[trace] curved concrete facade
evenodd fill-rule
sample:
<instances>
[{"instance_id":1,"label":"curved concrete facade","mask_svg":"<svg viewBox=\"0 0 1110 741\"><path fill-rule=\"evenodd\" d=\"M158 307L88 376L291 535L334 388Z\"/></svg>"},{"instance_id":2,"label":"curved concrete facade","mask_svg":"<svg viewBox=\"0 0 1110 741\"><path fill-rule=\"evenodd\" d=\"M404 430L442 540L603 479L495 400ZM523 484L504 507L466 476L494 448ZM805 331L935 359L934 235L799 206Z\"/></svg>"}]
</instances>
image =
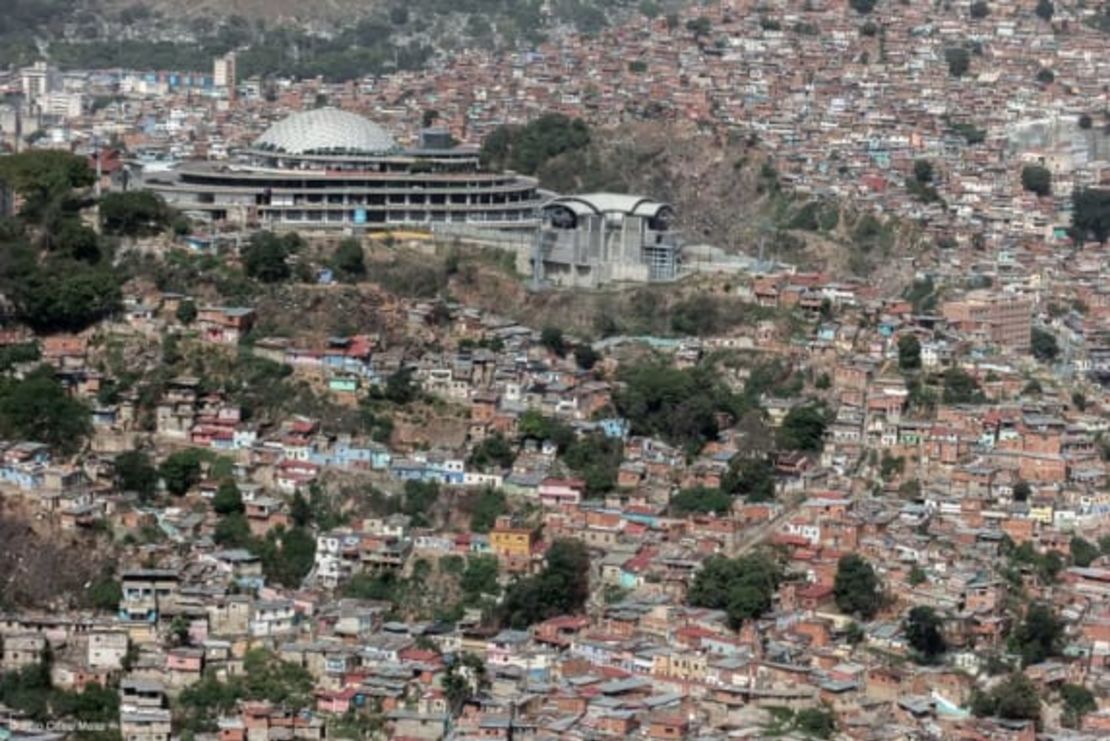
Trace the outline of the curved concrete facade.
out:
<instances>
[{"instance_id":1,"label":"curved concrete facade","mask_svg":"<svg viewBox=\"0 0 1110 741\"><path fill-rule=\"evenodd\" d=\"M331 129L306 135L303 142L289 137L305 127L279 122L247 149L237 152L229 162L193 161L141 174L142 186L160 194L170 205L187 212L202 212L217 220L274 229L314 230L359 227L428 227L439 223L472 224L496 228L531 228L538 225L543 201L535 179L508 173L490 172L482 168L476 148L426 145L417 148L367 154L356 149L385 147L393 141L381 128L352 114L332 111L326 117ZM350 130L335 130L347 123Z\"/></svg>"}]
</instances>

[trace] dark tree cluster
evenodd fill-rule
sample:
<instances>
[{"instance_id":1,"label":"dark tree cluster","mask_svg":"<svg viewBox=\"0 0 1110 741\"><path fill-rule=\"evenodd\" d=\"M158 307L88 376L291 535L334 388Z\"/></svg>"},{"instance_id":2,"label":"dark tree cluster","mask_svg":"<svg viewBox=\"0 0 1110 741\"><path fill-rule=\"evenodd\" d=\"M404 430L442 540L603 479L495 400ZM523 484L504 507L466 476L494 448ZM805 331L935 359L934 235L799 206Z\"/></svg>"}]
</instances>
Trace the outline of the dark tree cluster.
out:
<instances>
[{"instance_id":1,"label":"dark tree cluster","mask_svg":"<svg viewBox=\"0 0 1110 741\"><path fill-rule=\"evenodd\" d=\"M1110 236L1110 189L1085 188L1077 191L1073 195L1072 230L1072 237L1078 241L1092 240L1104 244Z\"/></svg>"},{"instance_id":2,"label":"dark tree cluster","mask_svg":"<svg viewBox=\"0 0 1110 741\"><path fill-rule=\"evenodd\" d=\"M774 593L782 579L782 569L772 558L762 553L732 559L716 556L707 559L697 573L687 595L688 602L692 606L726 610L730 625L737 630L745 620L757 619L770 610L772 606Z\"/></svg>"},{"instance_id":3,"label":"dark tree cluster","mask_svg":"<svg viewBox=\"0 0 1110 741\"><path fill-rule=\"evenodd\" d=\"M573 539L561 539L555 541L548 550L545 567L539 574L521 579L511 584L498 610L502 624L515 628L523 628L558 615L580 613L589 597L589 554L583 542Z\"/></svg>"},{"instance_id":4,"label":"dark tree cluster","mask_svg":"<svg viewBox=\"0 0 1110 741\"><path fill-rule=\"evenodd\" d=\"M80 449L91 430L90 410L83 402L69 395L57 379L52 368L44 364L22 379L0 378L0 437L11 440L26 440L44 443L63 454L75 453Z\"/></svg>"},{"instance_id":5,"label":"dark tree cluster","mask_svg":"<svg viewBox=\"0 0 1110 741\"><path fill-rule=\"evenodd\" d=\"M845 613L872 619L882 606L883 597L881 584L871 564L857 554L849 554L842 557L839 562L834 584L834 593L837 605Z\"/></svg>"},{"instance_id":6,"label":"dark tree cluster","mask_svg":"<svg viewBox=\"0 0 1110 741\"><path fill-rule=\"evenodd\" d=\"M0 292L11 302L17 318L39 331L79 331L116 310L121 300L120 275L111 265L105 247L93 231L81 223L78 213L87 196L83 191L94 181L85 159L63 152L44 150L32 150L0 159L0 178L23 197L24 203L18 217L0 223Z\"/></svg>"},{"instance_id":7,"label":"dark tree cluster","mask_svg":"<svg viewBox=\"0 0 1110 741\"><path fill-rule=\"evenodd\" d=\"M481 150L481 159L486 165L496 169L511 169L524 174L533 175L549 160L563 153L584 149L590 142L591 136L588 126L581 120L571 118L563 114L550 113L545 114L523 126L502 125L489 134L483 142Z\"/></svg>"},{"instance_id":8,"label":"dark tree cluster","mask_svg":"<svg viewBox=\"0 0 1110 741\"><path fill-rule=\"evenodd\" d=\"M1022 168L1021 179L1022 185L1025 190L1032 192L1042 197L1049 195L1051 192L1051 172L1045 167L1038 165L1027 165Z\"/></svg>"},{"instance_id":9,"label":"dark tree cluster","mask_svg":"<svg viewBox=\"0 0 1110 741\"><path fill-rule=\"evenodd\" d=\"M614 399L618 412L629 420L633 434L657 436L690 450L699 450L707 442L715 438L719 430L719 414L737 418L743 403L723 386L710 369L701 367L685 370L653 362L629 367L622 372L623 387L619 390Z\"/></svg>"},{"instance_id":10,"label":"dark tree cluster","mask_svg":"<svg viewBox=\"0 0 1110 741\"><path fill-rule=\"evenodd\" d=\"M294 232L280 236L270 232L259 232L252 236L248 244L243 248L241 256L246 275L266 283L274 283L286 280L293 274L288 259L304 247L304 240Z\"/></svg>"},{"instance_id":11,"label":"dark tree cluster","mask_svg":"<svg viewBox=\"0 0 1110 741\"><path fill-rule=\"evenodd\" d=\"M174 212L161 198L149 191L130 191L106 194L100 201L99 210L101 223L104 233L130 237L147 236L163 232L170 224L174 217Z\"/></svg>"}]
</instances>

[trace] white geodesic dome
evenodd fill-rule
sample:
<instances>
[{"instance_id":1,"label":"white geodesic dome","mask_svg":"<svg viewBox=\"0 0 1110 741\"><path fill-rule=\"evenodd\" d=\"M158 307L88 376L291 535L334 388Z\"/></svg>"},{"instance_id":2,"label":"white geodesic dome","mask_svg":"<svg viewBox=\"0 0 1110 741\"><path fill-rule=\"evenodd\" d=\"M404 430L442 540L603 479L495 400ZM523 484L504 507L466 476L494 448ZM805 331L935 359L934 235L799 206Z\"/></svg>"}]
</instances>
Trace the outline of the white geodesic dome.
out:
<instances>
[{"instance_id":1,"label":"white geodesic dome","mask_svg":"<svg viewBox=\"0 0 1110 741\"><path fill-rule=\"evenodd\" d=\"M397 146L391 135L379 125L358 115L333 108L321 108L292 115L273 125L254 142L255 148L296 155L338 153L383 154L396 150Z\"/></svg>"}]
</instances>

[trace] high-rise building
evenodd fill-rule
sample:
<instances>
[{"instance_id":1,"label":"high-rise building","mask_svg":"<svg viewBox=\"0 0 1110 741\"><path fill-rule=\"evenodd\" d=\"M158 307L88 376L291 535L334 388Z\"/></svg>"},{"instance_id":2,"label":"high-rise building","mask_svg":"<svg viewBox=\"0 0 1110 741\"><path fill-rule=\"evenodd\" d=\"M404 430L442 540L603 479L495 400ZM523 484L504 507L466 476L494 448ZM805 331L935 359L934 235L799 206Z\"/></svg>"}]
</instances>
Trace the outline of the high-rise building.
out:
<instances>
[{"instance_id":1,"label":"high-rise building","mask_svg":"<svg viewBox=\"0 0 1110 741\"><path fill-rule=\"evenodd\" d=\"M992 343L1012 350L1026 352L1031 347L1032 301L1028 297L993 291L978 290L970 292L962 299L945 302L942 308L942 315L950 322L956 325L963 331L976 336L980 341Z\"/></svg>"},{"instance_id":2,"label":"high-rise building","mask_svg":"<svg viewBox=\"0 0 1110 741\"><path fill-rule=\"evenodd\" d=\"M62 90L63 82L61 73L55 68L51 67L45 62L41 61L20 70L20 80L23 96L29 104L36 104L42 98L48 95Z\"/></svg>"},{"instance_id":3,"label":"high-rise building","mask_svg":"<svg viewBox=\"0 0 1110 741\"><path fill-rule=\"evenodd\" d=\"M234 100L236 96L237 78L237 65L235 52L232 51L214 60L213 77L213 83L216 88L225 90L229 100Z\"/></svg>"}]
</instances>

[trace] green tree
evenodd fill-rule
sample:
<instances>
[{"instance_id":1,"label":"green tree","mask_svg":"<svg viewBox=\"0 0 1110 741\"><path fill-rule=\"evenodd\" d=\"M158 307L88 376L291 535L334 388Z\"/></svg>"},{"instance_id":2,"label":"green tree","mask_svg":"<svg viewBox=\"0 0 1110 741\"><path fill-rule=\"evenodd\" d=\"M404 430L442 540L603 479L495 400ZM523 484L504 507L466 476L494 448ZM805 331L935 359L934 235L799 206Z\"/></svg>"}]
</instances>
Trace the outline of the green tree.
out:
<instances>
[{"instance_id":1,"label":"green tree","mask_svg":"<svg viewBox=\"0 0 1110 741\"><path fill-rule=\"evenodd\" d=\"M848 614L859 615L868 620L874 617L881 607L883 599L881 584L871 564L857 554L847 554L839 560L834 585L834 594L838 608Z\"/></svg>"},{"instance_id":2,"label":"green tree","mask_svg":"<svg viewBox=\"0 0 1110 741\"><path fill-rule=\"evenodd\" d=\"M983 0L975 0L970 7L970 14L973 19L980 20L987 17L989 15L990 11L988 4Z\"/></svg>"},{"instance_id":3,"label":"green tree","mask_svg":"<svg viewBox=\"0 0 1110 741\"><path fill-rule=\"evenodd\" d=\"M1014 486L1012 490L1014 500L1021 502L1027 501L1031 493L1031 488L1028 482L1022 481L1018 481Z\"/></svg>"},{"instance_id":4,"label":"green tree","mask_svg":"<svg viewBox=\"0 0 1110 741\"><path fill-rule=\"evenodd\" d=\"M685 489L672 496L669 505L669 510L672 515L680 516L695 513L714 513L720 515L727 513L731 507L733 498L719 489L698 486L691 488Z\"/></svg>"},{"instance_id":5,"label":"green tree","mask_svg":"<svg viewBox=\"0 0 1110 741\"><path fill-rule=\"evenodd\" d=\"M917 586L927 581L927 574L922 568L915 563L911 568L907 578L908 583L912 586Z\"/></svg>"},{"instance_id":6,"label":"green tree","mask_svg":"<svg viewBox=\"0 0 1110 741\"><path fill-rule=\"evenodd\" d=\"M1044 21L1051 21L1055 10L1053 0L1038 0L1035 10L1036 15Z\"/></svg>"},{"instance_id":7,"label":"green tree","mask_svg":"<svg viewBox=\"0 0 1110 741\"><path fill-rule=\"evenodd\" d=\"M40 366L22 379L0 378L0 437L8 439L37 441L47 444L62 454L72 454L80 449L91 430L91 420L88 407L82 402L68 395L49 366Z\"/></svg>"},{"instance_id":8,"label":"green tree","mask_svg":"<svg viewBox=\"0 0 1110 741\"><path fill-rule=\"evenodd\" d=\"M757 618L770 609L774 593L782 577L781 568L769 556L758 553L733 559L717 556L707 559L696 573L687 595L688 602L692 606L726 610L731 627L737 628L746 620Z\"/></svg>"},{"instance_id":9,"label":"green tree","mask_svg":"<svg viewBox=\"0 0 1110 741\"><path fill-rule=\"evenodd\" d=\"M534 175L551 159L565 153L583 149L591 142L590 128L582 121L557 113L546 113L522 127L509 125L497 127L483 142L480 157L485 164L496 169L508 168L527 175Z\"/></svg>"},{"instance_id":10,"label":"green tree","mask_svg":"<svg viewBox=\"0 0 1110 741\"><path fill-rule=\"evenodd\" d=\"M528 410L523 413L518 420L517 431L521 438L542 441L551 441L561 451L568 449L575 439L574 431L570 427L555 419L547 417L534 410Z\"/></svg>"},{"instance_id":11,"label":"green tree","mask_svg":"<svg viewBox=\"0 0 1110 741\"><path fill-rule=\"evenodd\" d=\"M1023 188L1042 197L1049 195L1051 192L1051 172L1043 166L1030 164L1024 166L1021 172L1021 180Z\"/></svg>"},{"instance_id":12,"label":"green tree","mask_svg":"<svg viewBox=\"0 0 1110 741\"><path fill-rule=\"evenodd\" d=\"M914 161L913 170L914 179L921 184L927 184L932 182L934 178L934 168L932 164L929 160L919 159Z\"/></svg>"},{"instance_id":13,"label":"green tree","mask_svg":"<svg viewBox=\"0 0 1110 741\"><path fill-rule=\"evenodd\" d=\"M474 654L464 653L461 658L448 664L443 680L443 689L449 711L456 716L462 713L464 706L480 693L488 687L488 682L485 665L481 658Z\"/></svg>"},{"instance_id":14,"label":"green tree","mask_svg":"<svg viewBox=\"0 0 1110 741\"><path fill-rule=\"evenodd\" d=\"M1110 236L1110 189L1087 188L1075 191L1073 195L1072 226L1071 230L1073 239L1081 241L1090 239L1104 244Z\"/></svg>"},{"instance_id":15,"label":"green tree","mask_svg":"<svg viewBox=\"0 0 1110 741\"><path fill-rule=\"evenodd\" d=\"M464 601L469 604L477 604L483 596L497 596L501 590L498 583L499 563L495 556L479 554L470 557L467 561L466 566L461 575L459 585L464 597Z\"/></svg>"},{"instance_id":16,"label":"green tree","mask_svg":"<svg viewBox=\"0 0 1110 741\"><path fill-rule=\"evenodd\" d=\"M500 490L488 488L479 493L470 517L470 528L471 532L487 533L492 529L498 517L506 513L508 509L505 493Z\"/></svg>"},{"instance_id":17,"label":"green tree","mask_svg":"<svg viewBox=\"0 0 1110 741\"><path fill-rule=\"evenodd\" d=\"M255 547L261 552L260 557L267 580L288 588L298 588L312 568L315 560L316 540L305 528L294 527L289 530L279 530L268 533L267 538Z\"/></svg>"},{"instance_id":18,"label":"green tree","mask_svg":"<svg viewBox=\"0 0 1110 741\"><path fill-rule=\"evenodd\" d=\"M413 380L413 372L411 368L403 367L387 377L384 394L385 399L397 405L404 405L414 402L419 396L419 389Z\"/></svg>"},{"instance_id":19,"label":"green tree","mask_svg":"<svg viewBox=\"0 0 1110 741\"><path fill-rule=\"evenodd\" d=\"M76 210L72 202L73 190L93 185L94 175L85 158L59 150L34 149L0 158L0 179L23 197L24 201L20 214L29 221L41 224L63 212Z\"/></svg>"},{"instance_id":20,"label":"green tree","mask_svg":"<svg viewBox=\"0 0 1110 741\"><path fill-rule=\"evenodd\" d=\"M903 625L909 645L915 650L923 663L932 663L947 650L947 645L942 632L942 621L933 609L927 606L918 606L911 609Z\"/></svg>"},{"instance_id":21,"label":"green tree","mask_svg":"<svg viewBox=\"0 0 1110 741\"><path fill-rule=\"evenodd\" d=\"M596 432L574 439L560 453L561 460L578 476L585 482L586 494L591 497L613 490L616 486L619 467L623 457L623 446L621 442Z\"/></svg>"},{"instance_id":22,"label":"green tree","mask_svg":"<svg viewBox=\"0 0 1110 741\"><path fill-rule=\"evenodd\" d=\"M1010 638L1011 648L1020 655L1025 666L1042 662L1047 659L1061 654L1064 630L1062 623L1058 621L1051 607L1043 603L1033 603L1027 610L1024 618L1014 631Z\"/></svg>"},{"instance_id":23,"label":"green tree","mask_svg":"<svg viewBox=\"0 0 1110 741\"><path fill-rule=\"evenodd\" d=\"M304 241L294 233L280 237L270 232L259 232L252 236L249 242L242 250L242 257L244 269L247 275L267 283L274 283L287 280L292 273L288 260L289 256L298 250Z\"/></svg>"},{"instance_id":24,"label":"green tree","mask_svg":"<svg viewBox=\"0 0 1110 741\"><path fill-rule=\"evenodd\" d=\"M98 263L102 256L99 238L96 232L82 223L77 218L65 219L58 232L55 249L76 260L94 265Z\"/></svg>"},{"instance_id":25,"label":"green tree","mask_svg":"<svg viewBox=\"0 0 1110 741\"><path fill-rule=\"evenodd\" d=\"M8 245L5 269L0 275L0 287L11 302L19 319L40 332L79 331L110 315L118 309L121 300L120 277L111 267L103 264L93 265L67 257L53 255L41 260L25 245Z\"/></svg>"},{"instance_id":26,"label":"green tree","mask_svg":"<svg viewBox=\"0 0 1110 741\"><path fill-rule=\"evenodd\" d=\"M579 368L587 371L593 369L600 358L600 354L590 345L586 343L580 343L574 347L574 353L575 361Z\"/></svg>"},{"instance_id":27,"label":"green tree","mask_svg":"<svg viewBox=\"0 0 1110 741\"><path fill-rule=\"evenodd\" d=\"M193 448L173 453L165 459L159 467L159 474L168 492L176 496L181 496L200 481L202 453L198 450Z\"/></svg>"},{"instance_id":28,"label":"green tree","mask_svg":"<svg viewBox=\"0 0 1110 741\"><path fill-rule=\"evenodd\" d=\"M693 34L696 38L700 38L709 34L712 29L712 22L707 16L699 16L698 17L688 20L685 25L687 31Z\"/></svg>"},{"instance_id":29,"label":"green tree","mask_svg":"<svg viewBox=\"0 0 1110 741\"><path fill-rule=\"evenodd\" d=\"M1100 556L1099 547L1079 536L1073 536L1070 542L1070 551L1073 563L1078 566L1083 567L1088 567L1094 560Z\"/></svg>"},{"instance_id":30,"label":"green tree","mask_svg":"<svg viewBox=\"0 0 1110 741\"><path fill-rule=\"evenodd\" d=\"M1035 686L1029 679L1019 672L1015 672L1002 682L997 685L987 694L981 693L973 698L972 709L974 714L980 716L996 715L1002 718L1012 720L1030 720L1039 722L1041 701Z\"/></svg>"},{"instance_id":31,"label":"green tree","mask_svg":"<svg viewBox=\"0 0 1110 741\"><path fill-rule=\"evenodd\" d=\"M774 465L766 456L733 460L722 480L722 490L733 495L742 496L749 502L763 502L773 500L775 495Z\"/></svg>"},{"instance_id":32,"label":"green tree","mask_svg":"<svg viewBox=\"0 0 1110 741\"><path fill-rule=\"evenodd\" d=\"M1061 724L1068 728L1078 728L1081 723L1083 716L1098 709L1097 703L1091 691L1083 685L1066 683L1060 686L1060 694L1063 704L1063 712L1061 718Z\"/></svg>"},{"instance_id":33,"label":"green tree","mask_svg":"<svg viewBox=\"0 0 1110 741\"><path fill-rule=\"evenodd\" d=\"M970 54L967 49L960 47L950 47L945 49L945 60L948 66L950 75L958 78L964 76L970 70Z\"/></svg>"},{"instance_id":34,"label":"green tree","mask_svg":"<svg viewBox=\"0 0 1110 741\"><path fill-rule=\"evenodd\" d=\"M105 233L129 237L148 236L164 232L173 218L173 212L160 197L149 191L133 191L108 193L101 198L99 205L100 222Z\"/></svg>"},{"instance_id":35,"label":"green tree","mask_svg":"<svg viewBox=\"0 0 1110 741\"><path fill-rule=\"evenodd\" d=\"M133 491L137 493L141 501L149 501L156 493L159 477L159 473L146 453L138 450L131 450L117 455L114 461L115 481L122 491Z\"/></svg>"},{"instance_id":36,"label":"green tree","mask_svg":"<svg viewBox=\"0 0 1110 741\"><path fill-rule=\"evenodd\" d=\"M561 330L556 327L548 326L542 330L540 338L540 344L550 352L559 357L564 357L569 349L565 339Z\"/></svg>"},{"instance_id":37,"label":"green tree","mask_svg":"<svg viewBox=\"0 0 1110 741\"><path fill-rule=\"evenodd\" d=\"M521 628L561 614L575 614L582 610L589 596L589 555L584 543L573 539L559 539L554 542L548 551L544 569L537 575L518 580L511 585L498 609L502 623L515 628Z\"/></svg>"},{"instance_id":38,"label":"green tree","mask_svg":"<svg viewBox=\"0 0 1110 741\"><path fill-rule=\"evenodd\" d=\"M312 509L302 493L299 490L295 492L290 505L290 517L295 527L305 528L314 520Z\"/></svg>"},{"instance_id":39,"label":"green tree","mask_svg":"<svg viewBox=\"0 0 1110 741\"><path fill-rule=\"evenodd\" d=\"M175 312L176 319L183 324L190 325L196 320L198 312L195 303L191 300L186 299L180 302Z\"/></svg>"},{"instance_id":40,"label":"green tree","mask_svg":"<svg viewBox=\"0 0 1110 741\"><path fill-rule=\"evenodd\" d=\"M401 511L410 517L414 526L423 527L429 526L430 522L428 515L439 500L441 493L439 484L435 481L420 481L410 480L405 482L401 504Z\"/></svg>"},{"instance_id":41,"label":"green tree","mask_svg":"<svg viewBox=\"0 0 1110 741\"><path fill-rule=\"evenodd\" d=\"M244 511L244 505L241 494L238 487L234 481L230 479L224 479L220 484L212 500L212 507L215 512L220 515L228 515L234 513L240 513Z\"/></svg>"},{"instance_id":42,"label":"green tree","mask_svg":"<svg viewBox=\"0 0 1110 741\"><path fill-rule=\"evenodd\" d=\"M227 548L244 548L249 549L255 543L246 518L243 513L235 512L219 518L213 533L213 541L220 546Z\"/></svg>"},{"instance_id":43,"label":"green tree","mask_svg":"<svg viewBox=\"0 0 1110 741\"><path fill-rule=\"evenodd\" d=\"M102 612L116 613L119 608L119 604L122 599L122 591L120 583L110 574L105 574L92 583L89 588L87 596L87 601L93 608Z\"/></svg>"},{"instance_id":44,"label":"green tree","mask_svg":"<svg viewBox=\"0 0 1110 741\"><path fill-rule=\"evenodd\" d=\"M945 404L952 404L981 403L984 397L977 381L961 368L955 366L946 370L943 375L943 386L942 399Z\"/></svg>"},{"instance_id":45,"label":"green tree","mask_svg":"<svg viewBox=\"0 0 1110 741\"><path fill-rule=\"evenodd\" d=\"M826 708L805 708L798 711L795 717L795 723L798 730L807 737L823 739L833 738L837 727L834 713Z\"/></svg>"},{"instance_id":46,"label":"green tree","mask_svg":"<svg viewBox=\"0 0 1110 741\"><path fill-rule=\"evenodd\" d=\"M354 238L347 238L340 242L330 262L331 267L340 278L352 281L363 278L367 271L362 246L359 240Z\"/></svg>"},{"instance_id":47,"label":"green tree","mask_svg":"<svg viewBox=\"0 0 1110 741\"><path fill-rule=\"evenodd\" d=\"M495 469L503 470L512 466L516 456L516 452L512 445L499 433L495 434L485 438L474 447L468 461L471 466L484 470Z\"/></svg>"},{"instance_id":48,"label":"green tree","mask_svg":"<svg viewBox=\"0 0 1110 741\"><path fill-rule=\"evenodd\" d=\"M822 449L824 441L824 433L828 423L827 411L815 403L792 408L784 418L777 435L777 442L780 448L787 450L810 452L818 452Z\"/></svg>"},{"instance_id":49,"label":"green tree","mask_svg":"<svg viewBox=\"0 0 1110 741\"><path fill-rule=\"evenodd\" d=\"M916 336L911 334L903 334L898 341L898 356L899 368L903 371L907 371L918 370L921 366L921 348L920 343Z\"/></svg>"},{"instance_id":50,"label":"green tree","mask_svg":"<svg viewBox=\"0 0 1110 741\"><path fill-rule=\"evenodd\" d=\"M1031 347L1034 357L1039 361L1048 363L1054 361L1057 357L1059 353L1059 347L1055 336L1048 332L1037 327L1033 327L1031 337Z\"/></svg>"},{"instance_id":51,"label":"green tree","mask_svg":"<svg viewBox=\"0 0 1110 741\"><path fill-rule=\"evenodd\" d=\"M850 0L849 4L858 14L868 14L873 10L878 0Z\"/></svg>"}]
</instances>

